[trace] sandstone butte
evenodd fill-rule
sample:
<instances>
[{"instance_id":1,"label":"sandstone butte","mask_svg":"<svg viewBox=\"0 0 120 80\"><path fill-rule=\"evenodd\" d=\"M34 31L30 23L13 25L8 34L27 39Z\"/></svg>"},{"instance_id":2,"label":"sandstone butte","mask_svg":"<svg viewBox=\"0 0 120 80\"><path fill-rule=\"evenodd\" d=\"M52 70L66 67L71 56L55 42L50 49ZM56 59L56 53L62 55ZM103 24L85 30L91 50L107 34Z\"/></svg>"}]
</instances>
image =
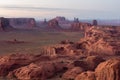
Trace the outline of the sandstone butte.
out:
<instances>
[{"instance_id":1,"label":"sandstone butte","mask_svg":"<svg viewBox=\"0 0 120 80\"><path fill-rule=\"evenodd\" d=\"M14 29L13 28L10 24L8 19L3 17L0 17L0 31L10 30Z\"/></svg>"},{"instance_id":2,"label":"sandstone butte","mask_svg":"<svg viewBox=\"0 0 120 80\"><path fill-rule=\"evenodd\" d=\"M34 28L35 26L36 28L36 22L34 18L8 18L0 17L0 31L9 31L13 30L17 28L19 29L20 28L27 28L26 26L28 26L28 28Z\"/></svg>"},{"instance_id":3,"label":"sandstone butte","mask_svg":"<svg viewBox=\"0 0 120 80\"><path fill-rule=\"evenodd\" d=\"M9 79L22 80L50 80L48 79L54 80L54 77L56 77L62 80L120 80L120 61L119 57L120 53L119 48L120 50L120 33L118 27L117 29L112 27L105 27L91 26L90 28L86 28L84 33L85 37L81 39L77 42L72 42L65 40L67 41L62 42L62 43L47 47L43 47L43 48L40 54L25 54L21 53L16 54L12 54L0 57L0 75L1 77L5 77Z\"/></svg>"}]
</instances>

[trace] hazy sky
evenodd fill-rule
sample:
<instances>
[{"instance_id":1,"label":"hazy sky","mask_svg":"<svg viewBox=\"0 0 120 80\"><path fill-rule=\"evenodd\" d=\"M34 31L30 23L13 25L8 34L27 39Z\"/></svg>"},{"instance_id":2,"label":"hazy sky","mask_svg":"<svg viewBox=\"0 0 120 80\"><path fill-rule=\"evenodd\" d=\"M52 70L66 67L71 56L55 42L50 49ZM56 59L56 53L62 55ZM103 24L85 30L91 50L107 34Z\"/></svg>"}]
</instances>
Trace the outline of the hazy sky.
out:
<instances>
[{"instance_id":1,"label":"hazy sky","mask_svg":"<svg viewBox=\"0 0 120 80\"><path fill-rule=\"evenodd\" d=\"M34 17L39 19L46 18L52 18L56 16L64 16L71 19L75 17L77 17L81 19L120 19L120 0L0 0L0 16L9 17Z\"/></svg>"}]
</instances>

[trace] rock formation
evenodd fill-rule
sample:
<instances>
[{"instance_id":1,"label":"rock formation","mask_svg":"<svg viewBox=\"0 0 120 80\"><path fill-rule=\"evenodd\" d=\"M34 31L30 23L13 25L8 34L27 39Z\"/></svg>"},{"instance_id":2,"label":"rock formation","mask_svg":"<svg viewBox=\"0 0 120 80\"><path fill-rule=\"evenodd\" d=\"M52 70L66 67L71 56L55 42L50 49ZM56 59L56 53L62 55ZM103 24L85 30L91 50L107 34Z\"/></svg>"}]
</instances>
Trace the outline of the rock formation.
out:
<instances>
[{"instance_id":1,"label":"rock formation","mask_svg":"<svg viewBox=\"0 0 120 80\"><path fill-rule=\"evenodd\" d=\"M34 18L8 18L10 22L11 25L16 28L32 28L36 26L36 22Z\"/></svg>"},{"instance_id":2,"label":"rock formation","mask_svg":"<svg viewBox=\"0 0 120 80\"><path fill-rule=\"evenodd\" d=\"M26 55L16 54L11 54L13 55L5 56L0 58L0 76L5 76L11 71L15 69L29 64L31 61L32 56L30 55L24 54ZM24 62L24 63L23 64L23 62Z\"/></svg>"},{"instance_id":3,"label":"rock formation","mask_svg":"<svg viewBox=\"0 0 120 80\"><path fill-rule=\"evenodd\" d=\"M78 22L74 22L71 24L71 28L70 29L74 31L74 30L77 31L83 31L87 28L91 27L92 25L89 23Z\"/></svg>"},{"instance_id":4,"label":"rock formation","mask_svg":"<svg viewBox=\"0 0 120 80\"><path fill-rule=\"evenodd\" d=\"M48 78L54 75L55 74L55 70L54 65L50 64L40 65L32 63L30 65L23 67L17 69L9 73L8 76L10 78L14 78L14 77L21 80L29 80L33 79L34 80L41 79L42 80L46 80L46 78Z\"/></svg>"},{"instance_id":5,"label":"rock formation","mask_svg":"<svg viewBox=\"0 0 120 80\"><path fill-rule=\"evenodd\" d=\"M50 20L48 22L48 29L57 29L58 30L62 28L60 27L59 24L58 20L54 19Z\"/></svg>"},{"instance_id":6,"label":"rock formation","mask_svg":"<svg viewBox=\"0 0 120 80\"><path fill-rule=\"evenodd\" d=\"M99 25L98 24L97 20L93 20L93 25L95 26Z\"/></svg>"},{"instance_id":7,"label":"rock formation","mask_svg":"<svg viewBox=\"0 0 120 80\"><path fill-rule=\"evenodd\" d=\"M109 60L104 62L98 65L98 66L95 71L96 79L97 80L120 80L120 59L111 59Z\"/></svg>"},{"instance_id":8,"label":"rock formation","mask_svg":"<svg viewBox=\"0 0 120 80\"><path fill-rule=\"evenodd\" d=\"M29 80L33 79L42 80L46 80L52 78L60 73L62 74L60 78L63 80L119 80L120 70L120 60L119 58L115 58L104 61L103 59L97 56L90 56L82 58L76 58L73 56L69 57L61 56L54 57L54 58L49 56L45 56L40 54L11 54L11 55L0 57L0 76L2 77L6 77L6 75L8 79L18 79L22 80L29 79ZM77 60L79 61L76 61Z\"/></svg>"},{"instance_id":9,"label":"rock formation","mask_svg":"<svg viewBox=\"0 0 120 80\"><path fill-rule=\"evenodd\" d=\"M65 17L57 16L57 17L53 19L55 19L59 22L64 21L67 19Z\"/></svg>"},{"instance_id":10,"label":"rock formation","mask_svg":"<svg viewBox=\"0 0 120 80\"><path fill-rule=\"evenodd\" d=\"M13 29L9 22L10 21L6 18L2 17L0 19L0 31L11 30Z\"/></svg>"},{"instance_id":11,"label":"rock formation","mask_svg":"<svg viewBox=\"0 0 120 80\"><path fill-rule=\"evenodd\" d=\"M82 39L80 43L86 43L86 48L84 48L88 50L88 54L89 52L90 54L93 53L97 54L96 53L102 54L100 53L104 54L109 55L114 55L114 54L118 55L119 49L117 48L120 48L119 45L120 45L119 40L119 35L120 35L119 31L114 29L115 28L108 28L110 29L103 27L105 28L101 27L94 27L96 26L90 28L85 31L85 38L83 40Z\"/></svg>"}]
</instances>

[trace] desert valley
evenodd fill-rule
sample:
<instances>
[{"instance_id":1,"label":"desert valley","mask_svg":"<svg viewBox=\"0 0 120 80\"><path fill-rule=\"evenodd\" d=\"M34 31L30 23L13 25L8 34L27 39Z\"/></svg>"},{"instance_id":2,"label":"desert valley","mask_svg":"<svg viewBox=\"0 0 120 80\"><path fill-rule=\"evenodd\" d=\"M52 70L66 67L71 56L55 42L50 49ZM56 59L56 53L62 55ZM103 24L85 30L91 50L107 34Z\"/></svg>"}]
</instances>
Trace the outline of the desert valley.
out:
<instances>
[{"instance_id":1,"label":"desert valley","mask_svg":"<svg viewBox=\"0 0 120 80\"><path fill-rule=\"evenodd\" d=\"M40 21L36 20L33 18L7 18L1 17L0 20L0 76L1 80L120 80L120 26L116 25L108 24L101 24L98 20L84 21L77 19L79 18L74 18L73 20L69 20L64 17L59 16L52 19L48 20L45 19Z\"/></svg>"}]
</instances>

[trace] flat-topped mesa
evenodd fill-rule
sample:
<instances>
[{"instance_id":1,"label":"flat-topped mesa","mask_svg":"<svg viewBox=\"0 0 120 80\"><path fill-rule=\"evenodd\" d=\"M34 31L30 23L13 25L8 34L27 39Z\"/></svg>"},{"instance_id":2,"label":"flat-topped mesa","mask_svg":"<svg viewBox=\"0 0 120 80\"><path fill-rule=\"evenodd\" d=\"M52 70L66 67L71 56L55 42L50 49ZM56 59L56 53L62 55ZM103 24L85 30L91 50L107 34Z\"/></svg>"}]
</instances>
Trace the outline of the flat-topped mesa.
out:
<instances>
[{"instance_id":1,"label":"flat-topped mesa","mask_svg":"<svg viewBox=\"0 0 120 80\"><path fill-rule=\"evenodd\" d=\"M8 19L3 17L0 17L0 31L10 30L13 29L11 25L10 24Z\"/></svg>"},{"instance_id":2,"label":"flat-topped mesa","mask_svg":"<svg viewBox=\"0 0 120 80\"><path fill-rule=\"evenodd\" d=\"M109 53L109 51L113 53L110 54L115 54L119 55L120 53L120 49L119 51L120 45L120 34L119 30L118 30L114 27L98 27L94 26L85 30L85 36L83 40L84 41L90 42L91 43L91 47L92 45L94 50L95 47L98 47L98 49L101 48L105 49L103 50L108 50Z\"/></svg>"},{"instance_id":3,"label":"flat-topped mesa","mask_svg":"<svg viewBox=\"0 0 120 80\"><path fill-rule=\"evenodd\" d=\"M89 23L77 22L73 22L71 25L71 29L74 30L81 31L82 30L83 31L87 28L91 27L92 25Z\"/></svg>"},{"instance_id":4,"label":"flat-topped mesa","mask_svg":"<svg viewBox=\"0 0 120 80\"><path fill-rule=\"evenodd\" d=\"M32 28L36 26L36 22L34 18L9 18L10 23L13 27L18 28Z\"/></svg>"}]
</instances>

